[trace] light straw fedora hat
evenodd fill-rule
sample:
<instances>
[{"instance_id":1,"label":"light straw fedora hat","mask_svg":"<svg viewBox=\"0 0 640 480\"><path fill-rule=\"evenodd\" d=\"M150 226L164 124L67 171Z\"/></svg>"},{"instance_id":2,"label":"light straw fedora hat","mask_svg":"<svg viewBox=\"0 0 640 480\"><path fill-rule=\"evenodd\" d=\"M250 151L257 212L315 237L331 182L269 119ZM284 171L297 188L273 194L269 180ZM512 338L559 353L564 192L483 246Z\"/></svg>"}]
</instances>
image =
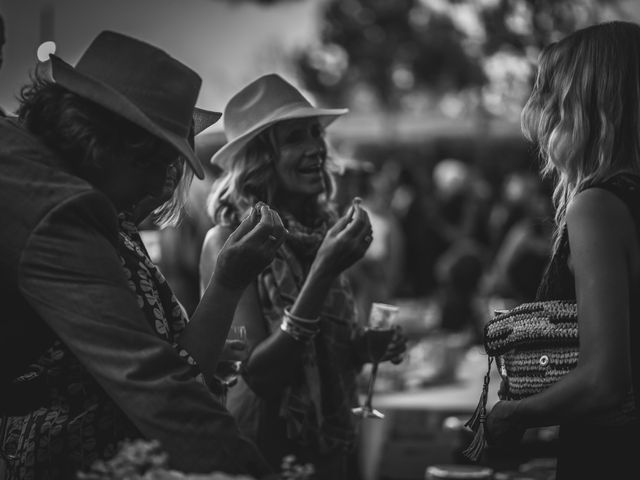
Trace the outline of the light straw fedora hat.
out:
<instances>
[{"instance_id":1,"label":"light straw fedora hat","mask_svg":"<svg viewBox=\"0 0 640 480\"><path fill-rule=\"evenodd\" d=\"M155 46L113 31L102 31L92 42L76 64L72 66L54 55L50 55L52 76L55 82L70 91L97 104L143 128L158 138L174 146L187 160L198 178L204 178L204 169L189 142L189 135L195 105L202 81L197 73Z\"/></svg>"},{"instance_id":2,"label":"light straw fedora hat","mask_svg":"<svg viewBox=\"0 0 640 480\"><path fill-rule=\"evenodd\" d=\"M225 107L223 117L224 130L227 142L211 157L211 163L225 169L229 166L234 156L240 153L249 142L267 128L280 121L301 118L318 117L321 124L325 127L342 115L348 112L347 108L337 109L315 108L302 94L298 89L277 74L268 74L258 78L246 86L232 97Z\"/></svg>"}]
</instances>

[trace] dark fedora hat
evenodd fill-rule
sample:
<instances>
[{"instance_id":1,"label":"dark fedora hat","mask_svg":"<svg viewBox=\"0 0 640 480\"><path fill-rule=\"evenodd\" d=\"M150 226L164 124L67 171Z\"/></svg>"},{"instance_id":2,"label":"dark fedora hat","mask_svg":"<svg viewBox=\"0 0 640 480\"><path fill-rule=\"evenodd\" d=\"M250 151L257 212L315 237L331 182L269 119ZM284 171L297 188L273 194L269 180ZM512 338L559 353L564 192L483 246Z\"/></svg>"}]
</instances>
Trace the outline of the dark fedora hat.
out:
<instances>
[{"instance_id":1,"label":"dark fedora hat","mask_svg":"<svg viewBox=\"0 0 640 480\"><path fill-rule=\"evenodd\" d=\"M227 104L224 111L224 131L228 141L211 158L211 163L224 169L228 167L234 156L240 153L249 142L263 131L275 124L284 120L317 117L324 128L340 116L348 112L347 108L335 109L318 108L312 105L297 88L277 74L267 74L258 78L243 88L232 97ZM203 143L207 140L204 132L197 138Z\"/></svg>"},{"instance_id":2,"label":"dark fedora hat","mask_svg":"<svg viewBox=\"0 0 640 480\"><path fill-rule=\"evenodd\" d=\"M197 107L195 106L193 114L194 130L194 135L197 135L204 130L210 126L216 123L220 118L222 114L219 112L211 111Z\"/></svg>"},{"instance_id":3,"label":"dark fedora hat","mask_svg":"<svg viewBox=\"0 0 640 480\"><path fill-rule=\"evenodd\" d=\"M203 166L190 145L189 136L195 105L202 82L198 74L157 47L131 37L112 31L102 31L91 43L74 67L54 55L50 56L52 77L57 84L82 97L92 101L139 126L175 147L187 160L198 178L204 178Z\"/></svg>"}]
</instances>

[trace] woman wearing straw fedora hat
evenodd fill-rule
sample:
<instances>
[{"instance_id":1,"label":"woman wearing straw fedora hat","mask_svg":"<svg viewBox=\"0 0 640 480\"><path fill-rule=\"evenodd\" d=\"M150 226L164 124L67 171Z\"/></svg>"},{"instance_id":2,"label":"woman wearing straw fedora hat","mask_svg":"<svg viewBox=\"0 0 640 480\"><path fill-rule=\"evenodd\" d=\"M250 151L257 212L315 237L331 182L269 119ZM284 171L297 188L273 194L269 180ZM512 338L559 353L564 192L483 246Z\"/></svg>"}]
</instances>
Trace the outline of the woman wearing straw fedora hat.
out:
<instances>
[{"instance_id":1,"label":"woman wearing straw fedora hat","mask_svg":"<svg viewBox=\"0 0 640 480\"><path fill-rule=\"evenodd\" d=\"M362 257L372 240L368 214L356 201L344 216L338 217L331 204L334 185L330 170L324 131L326 126L345 113L347 109L324 109L313 106L295 87L278 75L268 74L257 79L236 93L226 105L223 118L227 142L213 155L211 162L224 171L212 186L207 209L215 225L206 235L201 256L202 289L220 259L219 254L232 230L250 206L259 200L269 204L283 219L287 232L274 260L245 291L236 311L234 323L246 326L250 354L243 363L241 379L228 391L227 406L244 432L253 438L274 468L290 453L300 461L314 463L317 479L350 479L349 461L353 452L356 432L351 408L357 405L356 375L365 360L352 292L343 272ZM387 359L397 358L406 347L400 334L387 353Z\"/></svg>"},{"instance_id":2,"label":"woman wearing straw fedora hat","mask_svg":"<svg viewBox=\"0 0 640 480\"><path fill-rule=\"evenodd\" d=\"M96 37L74 67L52 55L51 78L37 78L22 90L17 119L0 119L0 282L5 312L0 321L0 479L70 479L97 459L114 454L120 440L139 437L158 440L168 455L171 467L184 471L246 473L260 477L272 471L254 444L240 433L234 420L208 389L238 301L247 285L273 258L285 231L278 215L266 206L252 209L229 238L200 302L188 324L170 289L149 258L135 232L118 220L118 212L143 216L153 208L163 221L174 219L181 205L181 195L194 174L202 179L204 170L193 150L193 137L204 114L205 126L219 118L216 113L193 111L202 80L195 72L150 44L107 30Z\"/></svg>"}]
</instances>

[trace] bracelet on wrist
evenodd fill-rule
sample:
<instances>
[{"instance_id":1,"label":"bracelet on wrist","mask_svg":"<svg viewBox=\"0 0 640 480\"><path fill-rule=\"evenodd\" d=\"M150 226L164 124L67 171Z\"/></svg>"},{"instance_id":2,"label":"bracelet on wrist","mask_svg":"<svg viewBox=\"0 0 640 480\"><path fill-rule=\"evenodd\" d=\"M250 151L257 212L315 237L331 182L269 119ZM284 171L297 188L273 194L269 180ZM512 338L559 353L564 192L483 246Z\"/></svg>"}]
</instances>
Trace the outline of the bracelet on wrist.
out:
<instances>
[{"instance_id":1,"label":"bracelet on wrist","mask_svg":"<svg viewBox=\"0 0 640 480\"><path fill-rule=\"evenodd\" d=\"M292 321L307 325L317 325L321 317L310 318L306 318L295 315L290 312L290 307L284 307L284 315Z\"/></svg>"},{"instance_id":2,"label":"bracelet on wrist","mask_svg":"<svg viewBox=\"0 0 640 480\"><path fill-rule=\"evenodd\" d=\"M310 328L303 326L296 322L291 320L288 316L285 315L280 326L280 329L294 339L305 344L314 338L317 332L317 328Z\"/></svg>"}]
</instances>

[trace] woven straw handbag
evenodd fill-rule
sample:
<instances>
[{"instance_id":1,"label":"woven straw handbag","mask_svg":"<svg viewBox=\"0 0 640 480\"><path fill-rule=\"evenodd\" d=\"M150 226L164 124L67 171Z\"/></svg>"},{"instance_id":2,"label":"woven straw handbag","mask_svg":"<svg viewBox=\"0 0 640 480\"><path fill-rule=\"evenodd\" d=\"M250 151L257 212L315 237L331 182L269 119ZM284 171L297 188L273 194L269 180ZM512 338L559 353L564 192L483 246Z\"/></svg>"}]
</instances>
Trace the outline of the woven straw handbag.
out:
<instances>
[{"instance_id":1,"label":"woven straw handbag","mask_svg":"<svg viewBox=\"0 0 640 480\"><path fill-rule=\"evenodd\" d=\"M498 397L502 400L517 400L539 393L555 383L577 365L579 344L578 337L577 307L575 302L566 300L552 300L526 303L497 315L484 326L484 345L488 358L488 369L484 379L482 394L476 411L465 425L475 433L473 440L464 453L466 457L474 461L479 458L486 444L485 432L486 406L491 367L494 359L502 380Z\"/></svg>"}]
</instances>

